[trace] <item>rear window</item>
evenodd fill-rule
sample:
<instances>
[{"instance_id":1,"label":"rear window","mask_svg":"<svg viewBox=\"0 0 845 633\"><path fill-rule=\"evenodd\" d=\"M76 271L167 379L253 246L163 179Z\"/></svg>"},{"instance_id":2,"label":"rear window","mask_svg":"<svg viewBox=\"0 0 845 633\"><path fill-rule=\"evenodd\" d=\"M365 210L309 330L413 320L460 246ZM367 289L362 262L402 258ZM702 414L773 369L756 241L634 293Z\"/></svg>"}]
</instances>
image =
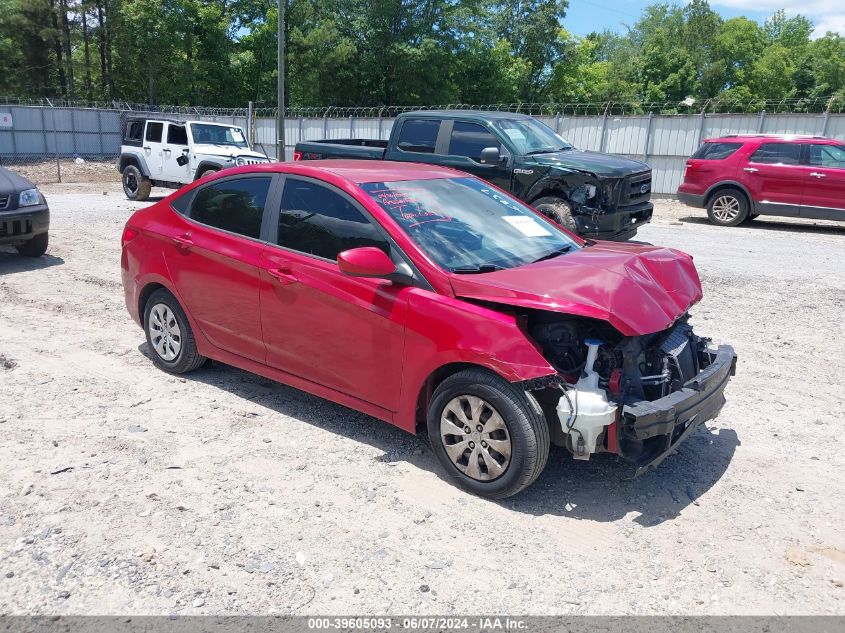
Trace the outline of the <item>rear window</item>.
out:
<instances>
[{"instance_id":1,"label":"rear window","mask_svg":"<svg viewBox=\"0 0 845 633\"><path fill-rule=\"evenodd\" d=\"M143 138L144 128L144 120L131 120L127 122L124 138L125 141L140 144Z\"/></svg>"},{"instance_id":2,"label":"rear window","mask_svg":"<svg viewBox=\"0 0 845 633\"><path fill-rule=\"evenodd\" d=\"M725 142L709 142L704 144L690 157L694 159L711 160L722 160L729 157L741 147L741 143Z\"/></svg>"},{"instance_id":3,"label":"rear window","mask_svg":"<svg viewBox=\"0 0 845 633\"><path fill-rule=\"evenodd\" d=\"M749 162L768 164L798 165L800 161L801 145L792 143L763 143L749 158Z\"/></svg>"},{"instance_id":4,"label":"rear window","mask_svg":"<svg viewBox=\"0 0 845 633\"><path fill-rule=\"evenodd\" d=\"M259 240L264 209L271 181L270 177L247 177L249 178L231 179L215 182L199 189L191 205L190 216L195 221L226 231Z\"/></svg>"},{"instance_id":5,"label":"rear window","mask_svg":"<svg viewBox=\"0 0 845 633\"><path fill-rule=\"evenodd\" d=\"M440 120L422 119L408 119L403 124L398 139L398 148L403 151L421 153L434 153L440 126Z\"/></svg>"}]
</instances>

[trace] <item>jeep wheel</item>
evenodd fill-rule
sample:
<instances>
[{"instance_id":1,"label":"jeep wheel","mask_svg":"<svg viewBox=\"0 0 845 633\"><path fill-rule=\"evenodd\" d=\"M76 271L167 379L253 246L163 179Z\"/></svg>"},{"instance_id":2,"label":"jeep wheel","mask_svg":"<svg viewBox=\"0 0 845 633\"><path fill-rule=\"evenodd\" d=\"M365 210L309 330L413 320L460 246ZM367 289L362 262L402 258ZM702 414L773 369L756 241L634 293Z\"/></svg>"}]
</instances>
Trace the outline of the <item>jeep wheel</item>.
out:
<instances>
[{"instance_id":1,"label":"jeep wheel","mask_svg":"<svg viewBox=\"0 0 845 633\"><path fill-rule=\"evenodd\" d=\"M554 197L544 197L537 200L533 203L534 208L542 214L572 232L576 232L576 224L572 212L571 205L566 201L562 199Z\"/></svg>"},{"instance_id":2,"label":"jeep wheel","mask_svg":"<svg viewBox=\"0 0 845 633\"><path fill-rule=\"evenodd\" d=\"M708 217L712 223L721 226L737 226L745 220L749 213L748 202L743 192L737 189L731 188L720 190L713 194L709 201L707 209Z\"/></svg>"},{"instance_id":3,"label":"jeep wheel","mask_svg":"<svg viewBox=\"0 0 845 633\"><path fill-rule=\"evenodd\" d=\"M549 427L543 416L536 413L527 400L525 394L498 376L482 369L468 369L450 376L434 391L427 415L427 429L433 452L453 483L475 494L494 499L509 497L529 486L542 472L548 457L550 441Z\"/></svg>"},{"instance_id":4,"label":"jeep wheel","mask_svg":"<svg viewBox=\"0 0 845 633\"><path fill-rule=\"evenodd\" d=\"M212 168L207 168L202 171L197 178L197 180L203 179L208 177L218 172L220 170Z\"/></svg>"},{"instance_id":5,"label":"jeep wheel","mask_svg":"<svg viewBox=\"0 0 845 633\"><path fill-rule=\"evenodd\" d=\"M134 165L127 165L122 172L122 183L125 194L129 200L138 201L144 201L148 199L151 190L152 184L150 180L144 177L140 170Z\"/></svg>"}]
</instances>

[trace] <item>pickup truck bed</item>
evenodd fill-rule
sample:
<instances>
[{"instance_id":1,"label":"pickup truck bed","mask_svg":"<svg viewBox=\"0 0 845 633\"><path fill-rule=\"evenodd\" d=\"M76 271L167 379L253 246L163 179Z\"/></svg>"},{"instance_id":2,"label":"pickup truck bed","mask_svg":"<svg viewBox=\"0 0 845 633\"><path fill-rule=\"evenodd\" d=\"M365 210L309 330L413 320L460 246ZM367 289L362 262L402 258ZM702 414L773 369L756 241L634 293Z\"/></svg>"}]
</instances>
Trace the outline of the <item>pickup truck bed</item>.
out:
<instances>
[{"instance_id":1,"label":"pickup truck bed","mask_svg":"<svg viewBox=\"0 0 845 633\"><path fill-rule=\"evenodd\" d=\"M345 158L383 160L388 146L388 140L364 139L332 139L297 143L294 156L294 160L311 160L325 158Z\"/></svg>"}]
</instances>

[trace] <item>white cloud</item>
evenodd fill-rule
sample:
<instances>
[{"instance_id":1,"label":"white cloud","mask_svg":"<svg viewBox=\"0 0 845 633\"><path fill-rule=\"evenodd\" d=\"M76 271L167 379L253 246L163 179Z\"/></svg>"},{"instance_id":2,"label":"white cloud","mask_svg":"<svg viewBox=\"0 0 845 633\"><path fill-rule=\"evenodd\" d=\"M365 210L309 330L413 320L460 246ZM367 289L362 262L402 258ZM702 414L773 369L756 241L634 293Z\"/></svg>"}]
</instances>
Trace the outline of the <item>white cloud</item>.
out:
<instances>
[{"instance_id":1,"label":"white cloud","mask_svg":"<svg viewBox=\"0 0 845 633\"><path fill-rule=\"evenodd\" d=\"M811 36L814 39L822 37L828 32L833 32L845 35L845 13L826 15L814 21L815 28Z\"/></svg>"}]
</instances>

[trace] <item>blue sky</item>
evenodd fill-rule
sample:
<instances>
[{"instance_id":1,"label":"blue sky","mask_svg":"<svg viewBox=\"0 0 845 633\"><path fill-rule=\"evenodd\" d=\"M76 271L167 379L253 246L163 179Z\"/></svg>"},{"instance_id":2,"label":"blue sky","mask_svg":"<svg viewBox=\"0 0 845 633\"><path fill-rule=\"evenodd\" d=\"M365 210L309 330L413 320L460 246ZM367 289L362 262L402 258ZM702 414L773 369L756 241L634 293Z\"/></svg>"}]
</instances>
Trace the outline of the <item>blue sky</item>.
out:
<instances>
[{"instance_id":1,"label":"blue sky","mask_svg":"<svg viewBox=\"0 0 845 633\"><path fill-rule=\"evenodd\" d=\"M801 13L812 20L816 26L815 36L820 36L829 30L845 35L845 0L710 0L711 7L726 18L744 15L761 23L776 10L782 8L789 14ZM654 2L647 0L570 0L564 24L567 29L574 34L583 35L606 28L619 32L624 32L626 24L633 24L646 6ZM678 0L677 4L685 4L682 0Z\"/></svg>"}]
</instances>

